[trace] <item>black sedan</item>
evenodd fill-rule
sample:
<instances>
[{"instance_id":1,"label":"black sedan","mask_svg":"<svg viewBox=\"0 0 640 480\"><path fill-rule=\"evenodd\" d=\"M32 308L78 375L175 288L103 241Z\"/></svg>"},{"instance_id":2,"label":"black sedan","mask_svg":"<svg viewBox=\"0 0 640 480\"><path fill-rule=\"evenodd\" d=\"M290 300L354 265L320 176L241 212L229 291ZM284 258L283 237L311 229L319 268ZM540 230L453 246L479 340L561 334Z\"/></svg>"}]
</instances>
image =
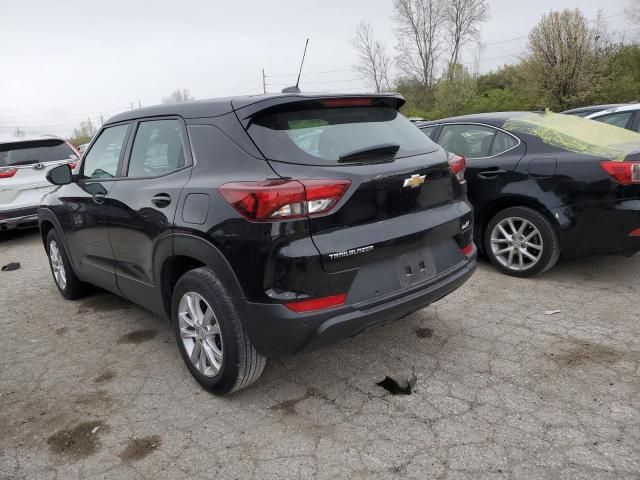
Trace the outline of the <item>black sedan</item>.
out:
<instances>
[{"instance_id":1,"label":"black sedan","mask_svg":"<svg viewBox=\"0 0 640 480\"><path fill-rule=\"evenodd\" d=\"M552 113L502 112L462 116L417 124L423 132L445 149L466 159L469 197L475 209L475 241L478 247L500 271L511 275L527 278L550 269L560 257L569 258L590 254L617 254L632 255L640 251L640 135L623 129L576 117Z\"/></svg>"}]
</instances>

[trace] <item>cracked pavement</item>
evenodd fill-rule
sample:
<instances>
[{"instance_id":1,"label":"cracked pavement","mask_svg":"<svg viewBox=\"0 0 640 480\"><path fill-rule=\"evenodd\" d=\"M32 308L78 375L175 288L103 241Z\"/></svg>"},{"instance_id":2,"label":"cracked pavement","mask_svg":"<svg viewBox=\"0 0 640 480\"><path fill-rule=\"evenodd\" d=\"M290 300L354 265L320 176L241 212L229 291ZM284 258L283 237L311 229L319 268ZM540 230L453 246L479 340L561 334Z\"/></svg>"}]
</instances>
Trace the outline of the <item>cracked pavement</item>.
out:
<instances>
[{"instance_id":1,"label":"cracked pavement","mask_svg":"<svg viewBox=\"0 0 640 480\"><path fill-rule=\"evenodd\" d=\"M502 276L484 262L465 286L428 308L325 350L269 362L262 377L253 387L226 398L217 398L200 389L183 365L168 324L143 309L110 294L97 292L79 301L65 301L56 291L37 232L3 234L0 238L0 264L19 260L23 268L0 274L0 478L14 479L245 478L274 478L587 479L640 478L640 308L637 303L640 256L593 258L561 264L541 278L524 280ZM418 381L411 396L393 396L375 384L387 375L408 375L414 366ZM560 313L545 316L544 311L559 309Z\"/></svg>"}]
</instances>

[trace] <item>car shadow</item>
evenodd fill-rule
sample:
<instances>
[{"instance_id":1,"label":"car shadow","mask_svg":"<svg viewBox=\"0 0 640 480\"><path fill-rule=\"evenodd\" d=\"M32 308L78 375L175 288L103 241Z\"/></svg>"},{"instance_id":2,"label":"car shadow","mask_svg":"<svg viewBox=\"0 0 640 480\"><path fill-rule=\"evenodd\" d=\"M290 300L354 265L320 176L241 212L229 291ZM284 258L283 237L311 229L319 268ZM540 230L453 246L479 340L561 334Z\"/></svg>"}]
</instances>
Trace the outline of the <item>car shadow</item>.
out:
<instances>
[{"instance_id":1,"label":"car shadow","mask_svg":"<svg viewBox=\"0 0 640 480\"><path fill-rule=\"evenodd\" d=\"M30 240L39 235L39 229L35 228L29 228L27 229L17 229L2 231L0 233L0 243L4 243L14 241Z\"/></svg>"}]
</instances>

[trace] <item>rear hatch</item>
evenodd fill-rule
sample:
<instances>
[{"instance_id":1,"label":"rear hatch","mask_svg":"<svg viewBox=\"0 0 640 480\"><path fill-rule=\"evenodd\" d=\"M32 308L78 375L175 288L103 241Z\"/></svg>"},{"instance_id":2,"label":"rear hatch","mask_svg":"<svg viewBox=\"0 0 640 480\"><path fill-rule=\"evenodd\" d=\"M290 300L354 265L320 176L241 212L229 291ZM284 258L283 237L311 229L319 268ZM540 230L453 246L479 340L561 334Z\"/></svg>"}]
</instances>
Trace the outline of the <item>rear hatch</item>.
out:
<instances>
[{"instance_id":1,"label":"rear hatch","mask_svg":"<svg viewBox=\"0 0 640 480\"><path fill-rule=\"evenodd\" d=\"M367 97L307 98L274 105L258 111L239 109L237 113L251 138L279 177L302 180L310 179L330 186L336 182L347 181L351 184L328 213L308 215L312 238L321 255L324 270L331 273L368 266L370 275L389 273L389 269L400 269L398 278L410 278L412 282L432 277L463 260L460 247L466 245L460 234L463 229L471 230L471 213L465 197L466 187L452 172L446 153L396 110L403 102L400 96Z\"/></svg>"},{"instance_id":2,"label":"rear hatch","mask_svg":"<svg viewBox=\"0 0 640 480\"><path fill-rule=\"evenodd\" d=\"M74 162L78 160L77 152L65 141L61 139L48 138L26 141L20 141L0 144L0 210L11 210L37 206L44 194L54 187L46 181L46 175L50 169L60 164L69 163L75 166Z\"/></svg>"}]
</instances>

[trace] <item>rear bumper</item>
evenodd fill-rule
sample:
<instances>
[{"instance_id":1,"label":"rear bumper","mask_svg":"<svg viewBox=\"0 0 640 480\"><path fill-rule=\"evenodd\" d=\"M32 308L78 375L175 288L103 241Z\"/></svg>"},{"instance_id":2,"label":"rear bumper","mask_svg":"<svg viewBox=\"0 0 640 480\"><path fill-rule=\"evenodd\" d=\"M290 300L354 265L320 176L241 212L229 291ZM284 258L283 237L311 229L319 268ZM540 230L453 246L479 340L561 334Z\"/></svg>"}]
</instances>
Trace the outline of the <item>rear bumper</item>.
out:
<instances>
[{"instance_id":1,"label":"rear bumper","mask_svg":"<svg viewBox=\"0 0 640 480\"><path fill-rule=\"evenodd\" d=\"M291 355L303 351L315 350L335 343L345 338L351 337L371 327L393 321L423 308L447 295L461 286L473 274L477 265L475 252L460 264L430 280L385 297L335 308L321 313L297 314L278 304L264 304L250 303L238 298L234 299L235 305L241 316L244 327L257 351L267 357Z\"/></svg>"},{"instance_id":2,"label":"rear bumper","mask_svg":"<svg viewBox=\"0 0 640 480\"><path fill-rule=\"evenodd\" d=\"M640 236L630 236L631 232L640 228L640 199L626 199L620 201L601 203L592 205L561 208L551 211L560 223L560 236L563 258L573 258L587 255L608 254L620 254L627 255L640 251Z\"/></svg>"},{"instance_id":3,"label":"rear bumper","mask_svg":"<svg viewBox=\"0 0 640 480\"><path fill-rule=\"evenodd\" d=\"M37 206L30 207L11 210L0 210L0 231L5 231L17 228L34 228L38 226L38 221Z\"/></svg>"}]
</instances>

